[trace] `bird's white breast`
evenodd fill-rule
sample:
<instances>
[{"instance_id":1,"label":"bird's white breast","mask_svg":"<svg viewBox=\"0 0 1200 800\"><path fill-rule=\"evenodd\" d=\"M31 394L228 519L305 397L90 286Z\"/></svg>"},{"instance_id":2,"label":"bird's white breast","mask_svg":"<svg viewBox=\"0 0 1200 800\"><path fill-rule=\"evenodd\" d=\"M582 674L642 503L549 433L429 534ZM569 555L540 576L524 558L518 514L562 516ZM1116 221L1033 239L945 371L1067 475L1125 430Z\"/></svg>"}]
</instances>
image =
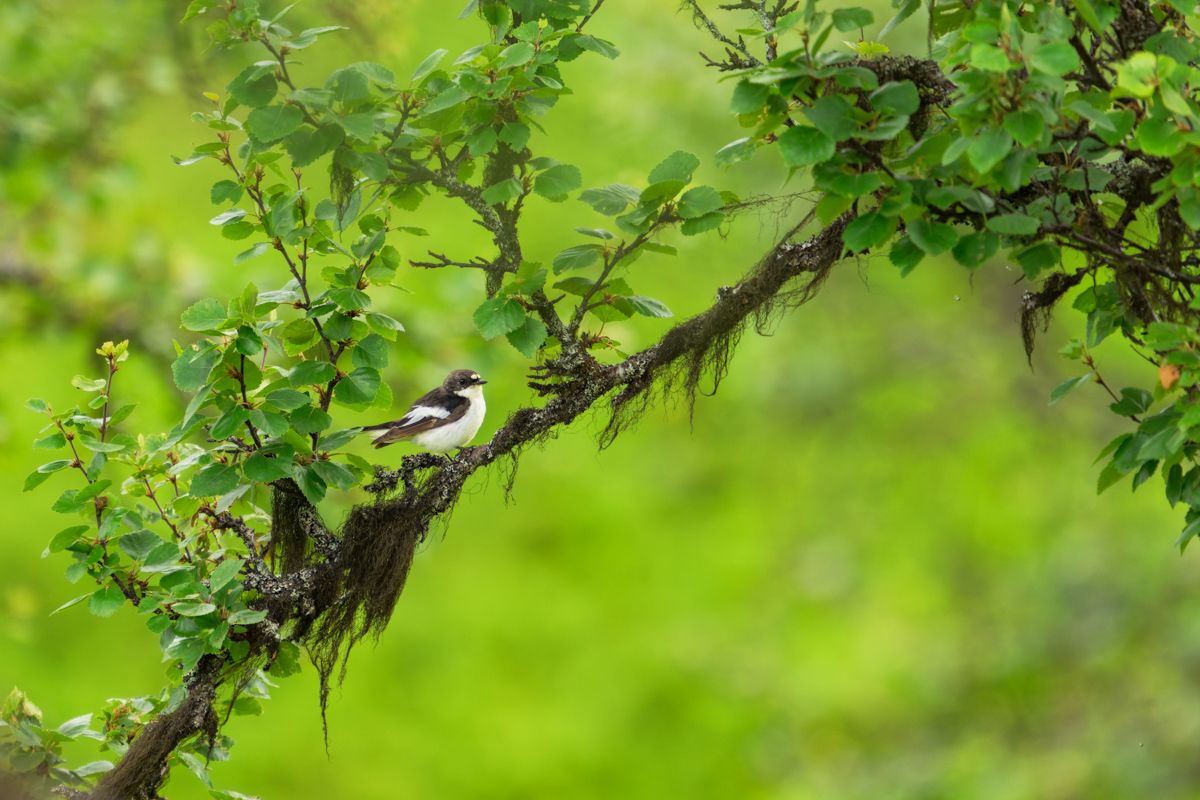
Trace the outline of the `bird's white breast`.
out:
<instances>
[{"instance_id":1,"label":"bird's white breast","mask_svg":"<svg viewBox=\"0 0 1200 800\"><path fill-rule=\"evenodd\" d=\"M481 386L473 386L458 393L469 400L467 412L455 422L414 435L412 439L416 444L433 452L444 452L467 445L474 438L482 424L486 411L486 406Z\"/></svg>"}]
</instances>

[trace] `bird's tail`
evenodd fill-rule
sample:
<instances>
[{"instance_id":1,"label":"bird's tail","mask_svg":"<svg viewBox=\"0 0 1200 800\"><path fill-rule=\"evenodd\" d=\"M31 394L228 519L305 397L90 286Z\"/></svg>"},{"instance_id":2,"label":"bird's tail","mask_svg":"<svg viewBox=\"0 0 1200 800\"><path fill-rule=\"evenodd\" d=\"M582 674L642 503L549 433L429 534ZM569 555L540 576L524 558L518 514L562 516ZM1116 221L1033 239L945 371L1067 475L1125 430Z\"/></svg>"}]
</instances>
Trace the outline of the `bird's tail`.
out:
<instances>
[{"instance_id":1,"label":"bird's tail","mask_svg":"<svg viewBox=\"0 0 1200 800\"><path fill-rule=\"evenodd\" d=\"M382 423L360 427L362 431L369 431L384 430L393 426L395 422L386 422Z\"/></svg>"}]
</instances>

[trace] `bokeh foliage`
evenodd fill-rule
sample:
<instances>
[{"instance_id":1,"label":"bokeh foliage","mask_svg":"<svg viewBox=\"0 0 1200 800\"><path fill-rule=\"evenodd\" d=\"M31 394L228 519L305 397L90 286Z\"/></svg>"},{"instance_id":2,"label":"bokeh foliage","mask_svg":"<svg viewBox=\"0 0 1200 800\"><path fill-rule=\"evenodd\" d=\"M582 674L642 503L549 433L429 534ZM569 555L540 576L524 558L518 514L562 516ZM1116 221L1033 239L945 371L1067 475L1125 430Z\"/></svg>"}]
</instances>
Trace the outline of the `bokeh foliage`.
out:
<instances>
[{"instance_id":1,"label":"bokeh foliage","mask_svg":"<svg viewBox=\"0 0 1200 800\"><path fill-rule=\"evenodd\" d=\"M382 758L409 758L412 795L558 791L570 795L696 791L717 796L869 796L899 784L908 797L935 790L978 796L1021 796L1050 782L1062 792L1136 796L1186 785L1187 716L1132 701L1167 688L1187 706L1187 679L1142 663L1147 651L1186 665L1194 640L1183 612L1174 612L1180 567L1155 546L1129 541L1132 526L1162 531L1158 508L1094 501L1085 480L1089 438L1106 422L1077 416L1066 431L1028 388L1043 382L1012 376L1020 348L1005 315L984 307L979 278L973 294L961 276L914 274L902 288L888 274L872 279L872 295L848 271L828 309L810 310L825 334L791 322L774 342L756 343L717 407L698 418L704 437L688 438L684 420L647 424L652 456L634 439L595 461L587 435L574 436L525 465L516 509L497 514L497 488L469 499L450 535L421 554L445 583L428 576L408 600L436 615L406 614L347 691L364 699L357 709L334 706L334 722L401 732L358 754L337 746L326 780L364 795L394 796L395 771L369 765ZM284 792L310 788L308 764L298 777L271 757L293 737L298 759L318 743L310 696L288 689L304 725L266 717L237 737L263 755L217 769L229 785L251 788L233 773L274 772ZM704 252L679 243L696 267L717 275L758 233L752 223ZM71 337L11 348L13 369L30 368L44 353L84 349ZM424 346L461 358L477 346L467 325L456 337L425 333ZM1155 735L1156 753L1132 751L1113 715ZM1076 741L1081 726L1121 768L1101 769ZM630 159L626 147L593 156L599 172ZM81 690L47 679L35 696L69 698ZM520 357L488 350L476 357L518 372ZM12 678L24 680L41 649L19 655ZM899 306L920 313L900 332L887 321ZM948 422L937 409L966 394L963 416ZM118 681L88 677L92 706ZM724 410L748 404L758 409L748 436L744 417ZM1094 695L1076 704L1075 668ZM681 269L659 280L676 291L689 273ZM672 21L669 7L642 11L648 20ZM117 633L72 633L99 646ZM696 137L699 152L713 152L722 142ZM451 755L435 744L452 736L462 743ZM647 145L638 164L652 165L661 154ZM603 114L580 109L581 119L604 125ZM964 306L976 307L986 321L964 320ZM159 681L151 677L127 693L143 693ZM665 93L644 111L661 115ZM683 301L703 307L700 287ZM476 596L512 599L498 608ZM1099 620L1071 609L1098 607ZM522 399L514 378L507 400ZM409 392L423 380L400 377ZM147 411L169 405L150 396ZM1059 733L1029 737L1030 727ZM646 60L658 37L646 36ZM627 514L645 515L635 530ZM445 735L430 735L431 717Z\"/></svg>"}]
</instances>

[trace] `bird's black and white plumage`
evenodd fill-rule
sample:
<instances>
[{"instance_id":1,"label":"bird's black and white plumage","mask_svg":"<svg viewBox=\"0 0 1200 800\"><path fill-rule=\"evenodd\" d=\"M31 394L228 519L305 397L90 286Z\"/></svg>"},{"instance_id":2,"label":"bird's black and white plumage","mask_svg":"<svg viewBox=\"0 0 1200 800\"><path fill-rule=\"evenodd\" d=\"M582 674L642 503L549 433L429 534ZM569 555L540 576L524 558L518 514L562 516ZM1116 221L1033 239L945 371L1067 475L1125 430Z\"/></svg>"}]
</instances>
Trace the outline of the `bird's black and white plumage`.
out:
<instances>
[{"instance_id":1,"label":"bird's black and white plumage","mask_svg":"<svg viewBox=\"0 0 1200 800\"><path fill-rule=\"evenodd\" d=\"M481 426L486 410L482 387L486 383L476 371L459 369L450 373L441 387L432 390L415 401L405 415L398 420L365 427L364 431L379 431L373 445L378 448L406 439L432 452L440 453L464 446L471 441Z\"/></svg>"}]
</instances>

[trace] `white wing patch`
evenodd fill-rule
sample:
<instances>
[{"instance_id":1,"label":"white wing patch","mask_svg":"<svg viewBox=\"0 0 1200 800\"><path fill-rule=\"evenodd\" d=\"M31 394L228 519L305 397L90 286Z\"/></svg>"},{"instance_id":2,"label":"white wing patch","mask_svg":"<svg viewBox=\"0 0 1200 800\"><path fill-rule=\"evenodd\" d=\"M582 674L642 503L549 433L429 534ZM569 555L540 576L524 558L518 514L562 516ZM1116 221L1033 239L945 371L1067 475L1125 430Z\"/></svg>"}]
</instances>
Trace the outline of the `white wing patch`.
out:
<instances>
[{"instance_id":1,"label":"white wing patch","mask_svg":"<svg viewBox=\"0 0 1200 800\"><path fill-rule=\"evenodd\" d=\"M396 422L395 426L382 429L375 437L376 441L390 433L395 428L404 428L430 418L443 419L449 416L451 412L444 408L431 406L413 405L401 419Z\"/></svg>"},{"instance_id":2,"label":"white wing patch","mask_svg":"<svg viewBox=\"0 0 1200 800\"><path fill-rule=\"evenodd\" d=\"M399 426L406 426L430 418L445 418L449 416L451 412L445 408L429 406L414 405L399 422Z\"/></svg>"}]
</instances>

